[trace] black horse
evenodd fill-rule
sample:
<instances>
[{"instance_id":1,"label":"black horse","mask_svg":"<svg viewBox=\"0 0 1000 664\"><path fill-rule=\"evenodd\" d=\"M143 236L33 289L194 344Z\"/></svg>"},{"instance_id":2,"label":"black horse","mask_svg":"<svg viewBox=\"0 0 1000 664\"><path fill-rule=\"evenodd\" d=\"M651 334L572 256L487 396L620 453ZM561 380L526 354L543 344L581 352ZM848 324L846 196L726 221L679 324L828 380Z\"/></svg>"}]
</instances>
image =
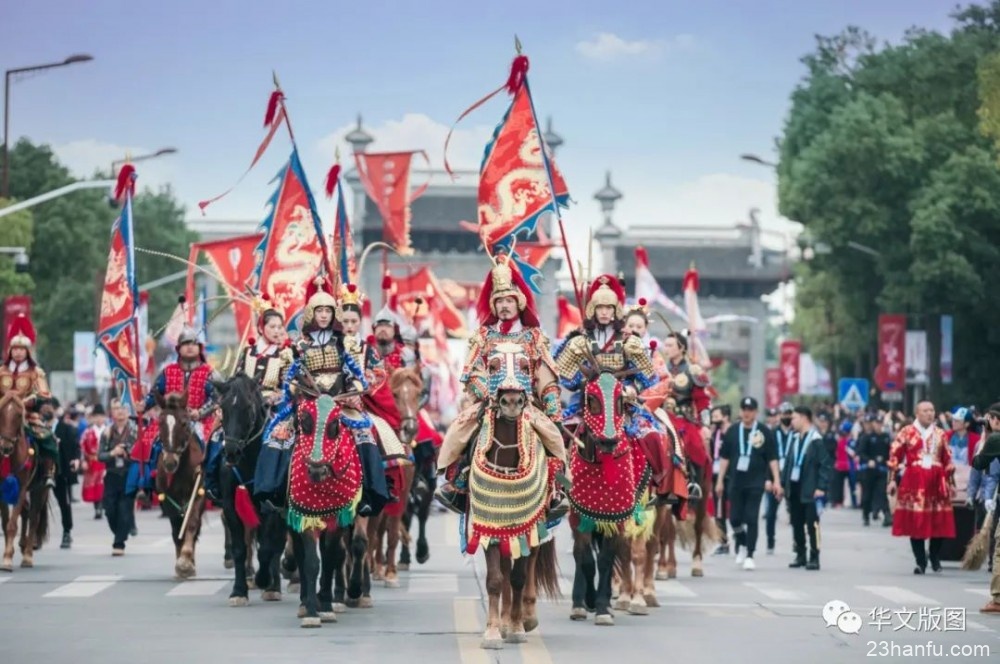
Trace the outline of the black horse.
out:
<instances>
[{"instance_id":1,"label":"black horse","mask_svg":"<svg viewBox=\"0 0 1000 664\"><path fill-rule=\"evenodd\" d=\"M221 423L224 435L224 463L220 471L220 485L222 493L224 517L232 535L232 551L235 573L234 585L229 600L230 606L247 606L249 586L245 571L247 558L253 553L247 549L246 525L240 516L254 518L247 510L255 512L260 522L257 527L258 553L258 571L254 580L265 601L277 601L281 599L279 568L280 555L284 545L286 529L281 513L253 498L253 480L262 442L262 436L268 420L268 408L255 381L245 374L238 374L224 382L214 382L222 413Z\"/></svg>"}]
</instances>

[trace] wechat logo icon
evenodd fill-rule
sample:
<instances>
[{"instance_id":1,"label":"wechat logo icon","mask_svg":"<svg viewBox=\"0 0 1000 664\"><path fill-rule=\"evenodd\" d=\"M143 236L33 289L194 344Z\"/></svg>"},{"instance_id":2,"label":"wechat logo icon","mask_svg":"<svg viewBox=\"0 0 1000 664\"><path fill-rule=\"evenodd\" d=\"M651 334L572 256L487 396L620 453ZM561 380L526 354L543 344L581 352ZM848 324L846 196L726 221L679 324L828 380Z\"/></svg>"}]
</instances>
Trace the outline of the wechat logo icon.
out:
<instances>
[{"instance_id":1,"label":"wechat logo icon","mask_svg":"<svg viewBox=\"0 0 1000 664\"><path fill-rule=\"evenodd\" d=\"M860 615L852 611L846 603L840 600L832 600L825 605L822 611L822 616L827 627L837 627L843 634L859 634L863 622Z\"/></svg>"}]
</instances>

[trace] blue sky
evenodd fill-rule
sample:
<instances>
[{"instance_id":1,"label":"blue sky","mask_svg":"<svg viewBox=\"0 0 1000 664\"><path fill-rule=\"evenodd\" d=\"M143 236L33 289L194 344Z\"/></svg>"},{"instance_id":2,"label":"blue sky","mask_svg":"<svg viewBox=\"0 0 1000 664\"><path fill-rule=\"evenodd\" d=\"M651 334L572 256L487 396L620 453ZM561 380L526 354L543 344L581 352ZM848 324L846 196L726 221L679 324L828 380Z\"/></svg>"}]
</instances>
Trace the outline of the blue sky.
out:
<instances>
[{"instance_id":1,"label":"blue sky","mask_svg":"<svg viewBox=\"0 0 1000 664\"><path fill-rule=\"evenodd\" d=\"M0 64L4 69L59 60L73 53L92 53L95 61L17 81L12 87L11 135L51 144L79 176L132 152L175 146L180 153L140 166L141 184L171 183L190 216L198 215L196 202L225 190L244 170L260 138L272 68L277 70L286 93L300 150L314 190L318 193L337 144L359 111L377 140L372 149L427 148L434 164L441 165L444 133L462 109L504 80L513 51L512 36L518 33L532 62L530 76L539 114L552 117L566 143L557 155L576 204L566 222L597 227L601 216L593 197L608 168L624 196L617 213L619 224L729 224L746 219L747 208L761 207L765 223L779 229L770 170L737 160L744 151L772 157L773 139L780 133L790 93L805 71L798 59L814 47L814 34L832 34L853 23L881 38L896 42L910 25L949 30L953 0L727 1L548 2L510 1L493 4L431 0L420 2L300 2L280 3L176 0L164 3L37 0L7 4L0 19ZM284 136L237 191L210 209L208 218L260 220L270 189L266 183L288 156ZM452 157L460 165L474 165L491 126L501 117L505 102L497 99L461 125ZM324 200L320 211L329 222L333 216Z\"/></svg>"}]
</instances>

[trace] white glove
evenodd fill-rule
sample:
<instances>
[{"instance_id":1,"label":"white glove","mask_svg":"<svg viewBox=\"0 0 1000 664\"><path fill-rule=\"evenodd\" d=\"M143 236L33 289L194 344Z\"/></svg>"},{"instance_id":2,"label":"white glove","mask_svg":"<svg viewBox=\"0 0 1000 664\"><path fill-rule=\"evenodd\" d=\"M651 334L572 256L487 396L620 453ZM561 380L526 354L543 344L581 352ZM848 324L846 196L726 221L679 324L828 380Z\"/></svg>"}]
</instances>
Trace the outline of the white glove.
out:
<instances>
[{"instance_id":1,"label":"white glove","mask_svg":"<svg viewBox=\"0 0 1000 664\"><path fill-rule=\"evenodd\" d=\"M985 506L987 511L989 512L993 512L996 506L996 502L994 499L990 499L986 501L985 502Z\"/></svg>"}]
</instances>

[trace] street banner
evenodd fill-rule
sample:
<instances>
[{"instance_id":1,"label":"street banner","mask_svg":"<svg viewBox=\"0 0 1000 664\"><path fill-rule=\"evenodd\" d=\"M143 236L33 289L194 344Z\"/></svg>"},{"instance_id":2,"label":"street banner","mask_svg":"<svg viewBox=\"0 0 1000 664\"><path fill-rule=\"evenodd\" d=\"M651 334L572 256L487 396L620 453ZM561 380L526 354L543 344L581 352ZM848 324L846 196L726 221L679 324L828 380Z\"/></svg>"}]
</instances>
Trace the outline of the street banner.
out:
<instances>
[{"instance_id":1,"label":"street banner","mask_svg":"<svg viewBox=\"0 0 1000 664\"><path fill-rule=\"evenodd\" d=\"M906 384L925 385L929 382L929 368L927 342L927 333L923 330L915 331L906 331L905 342Z\"/></svg>"},{"instance_id":2,"label":"street banner","mask_svg":"<svg viewBox=\"0 0 1000 664\"><path fill-rule=\"evenodd\" d=\"M906 345L906 316L899 314L881 314L878 320L878 363L875 379L880 391L897 391L902 390L906 379L905 367Z\"/></svg>"},{"instance_id":3,"label":"street banner","mask_svg":"<svg viewBox=\"0 0 1000 664\"><path fill-rule=\"evenodd\" d=\"M952 315L941 315L941 344L940 367L940 373L942 384L951 384L953 380L953 330L954 320Z\"/></svg>"},{"instance_id":4,"label":"street banner","mask_svg":"<svg viewBox=\"0 0 1000 664\"><path fill-rule=\"evenodd\" d=\"M800 390L800 366L801 342L792 340L782 342L780 349L781 390L782 396L799 394Z\"/></svg>"},{"instance_id":5,"label":"street banner","mask_svg":"<svg viewBox=\"0 0 1000 664\"><path fill-rule=\"evenodd\" d=\"M782 398L782 373L780 368L768 368L765 373L765 408L776 408L781 404Z\"/></svg>"}]
</instances>

